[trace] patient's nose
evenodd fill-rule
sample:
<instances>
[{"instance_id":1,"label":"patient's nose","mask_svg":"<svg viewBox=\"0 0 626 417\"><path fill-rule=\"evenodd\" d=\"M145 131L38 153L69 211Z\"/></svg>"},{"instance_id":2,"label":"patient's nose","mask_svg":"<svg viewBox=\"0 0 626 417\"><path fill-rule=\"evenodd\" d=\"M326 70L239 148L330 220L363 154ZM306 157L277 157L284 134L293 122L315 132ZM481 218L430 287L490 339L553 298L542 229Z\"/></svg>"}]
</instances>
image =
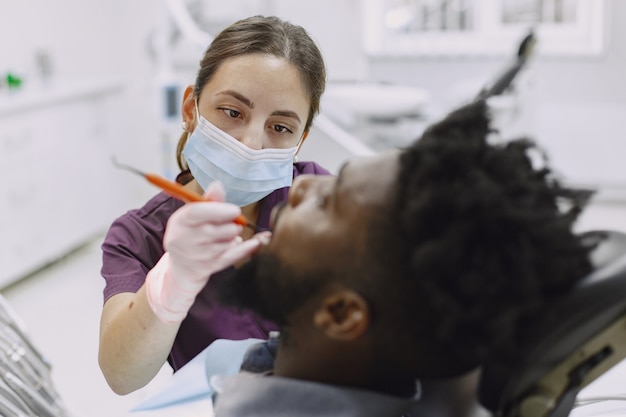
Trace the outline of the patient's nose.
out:
<instances>
[{"instance_id":1,"label":"patient's nose","mask_svg":"<svg viewBox=\"0 0 626 417\"><path fill-rule=\"evenodd\" d=\"M314 183L318 180L318 176L305 174L306 175L301 175L295 178L289 193L288 201L289 205L294 207L298 205L302 202Z\"/></svg>"}]
</instances>

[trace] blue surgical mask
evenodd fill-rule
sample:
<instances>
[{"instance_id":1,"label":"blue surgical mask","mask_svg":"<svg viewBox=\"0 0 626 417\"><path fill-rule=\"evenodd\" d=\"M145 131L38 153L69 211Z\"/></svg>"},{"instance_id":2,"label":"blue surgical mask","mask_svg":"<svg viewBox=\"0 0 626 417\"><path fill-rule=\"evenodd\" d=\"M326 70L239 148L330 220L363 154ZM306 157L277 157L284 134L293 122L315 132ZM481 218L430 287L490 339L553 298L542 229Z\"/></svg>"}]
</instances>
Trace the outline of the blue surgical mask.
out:
<instances>
[{"instance_id":1,"label":"blue surgical mask","mask_svg":"<svg viewBox=\"0 0 626 417\"><path fill-rule=\"evenodd\" d=\"M211 182L218 181L222 183L226 192L226 201L241 207L249 205L262 199L276 189L291 186L293 178L293 162L299 145L286 149L266 149L256 150L250 148L220 129L198 114L198 123L182 151L191 172L202 188L206 189Z\"/></svg>"}]
</instances>

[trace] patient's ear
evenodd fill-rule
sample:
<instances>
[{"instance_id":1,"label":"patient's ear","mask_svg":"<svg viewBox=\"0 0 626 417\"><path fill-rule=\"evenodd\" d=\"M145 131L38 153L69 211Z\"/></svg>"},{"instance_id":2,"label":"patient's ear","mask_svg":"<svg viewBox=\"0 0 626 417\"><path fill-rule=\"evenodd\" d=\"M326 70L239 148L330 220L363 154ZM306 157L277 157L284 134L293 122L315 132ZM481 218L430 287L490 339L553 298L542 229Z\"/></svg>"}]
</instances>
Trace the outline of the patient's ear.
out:
<instances>
[{"instance_id":1,"label":"patient's ear","mask_svg":"<svg viewBox=\"0 0 626 417\"><path fill-rule=\"evenodd\" d=\"M360 294L348 289L342 289L324 297L319 308L315 311L313 319L315 327L321 330L330 338L341 340L353 340L359 337L366 332L369 327L370 321L370 313L367 301Z\"/></svg>"}]
</instances>

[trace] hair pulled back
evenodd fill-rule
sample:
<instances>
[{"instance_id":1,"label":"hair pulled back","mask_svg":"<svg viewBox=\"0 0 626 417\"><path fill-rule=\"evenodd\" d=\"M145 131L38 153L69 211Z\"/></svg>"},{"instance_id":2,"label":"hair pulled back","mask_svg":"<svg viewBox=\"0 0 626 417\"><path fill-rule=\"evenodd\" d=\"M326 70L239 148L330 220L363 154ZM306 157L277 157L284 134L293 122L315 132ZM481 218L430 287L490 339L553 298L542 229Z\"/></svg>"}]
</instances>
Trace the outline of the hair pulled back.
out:
<instances>
[{"instance_id":1,"label":"hair pulled back","mask_svg":"<svg viewBox=\"0 0 626 417\"><path fill-rule=\"evenodd\" d=\"M319 112L321 96L325 88L326 76L325 64L320 50L304 28L276 17L254 16L236 22L226 28L217 35L205 53L201 61L194 88L194 92L197 98L204 87L212 78L222 63L231 58L253 54L268 54L285 59L297 68L310 99L310 107L307 121L305 125L305 132L309 129L314 118ZM187 168L182 152L187 139L187 134L185 131L178 142L176 154L178 164L181 169Z\"/></svg>"}]
</instances>

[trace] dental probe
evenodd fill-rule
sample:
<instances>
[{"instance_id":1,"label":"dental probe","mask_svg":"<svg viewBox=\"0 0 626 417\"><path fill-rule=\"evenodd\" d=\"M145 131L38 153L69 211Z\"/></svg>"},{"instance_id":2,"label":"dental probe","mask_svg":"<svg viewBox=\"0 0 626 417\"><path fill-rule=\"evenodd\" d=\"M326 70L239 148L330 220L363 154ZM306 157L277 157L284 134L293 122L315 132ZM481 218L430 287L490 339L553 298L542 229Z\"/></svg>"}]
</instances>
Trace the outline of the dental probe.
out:
<instances>
[{"instance_id":1,"label":"dental probe","mask_svg":"<svg viewBox=\"0 0 626 417\"><path fill-rule=\"evenodd\" d=\"M143 177L149 182L158 187L165 192L173 197L185 202L209 202L210 200L176 182L156 174L143 172L131 166L119 163L115 157L111 157L113 164L117 167L134 173ZM263 231L264 229L252 223L241 214L233 221L237 224L250 228L256 232Z\"/></svg>"}]
</instances>

